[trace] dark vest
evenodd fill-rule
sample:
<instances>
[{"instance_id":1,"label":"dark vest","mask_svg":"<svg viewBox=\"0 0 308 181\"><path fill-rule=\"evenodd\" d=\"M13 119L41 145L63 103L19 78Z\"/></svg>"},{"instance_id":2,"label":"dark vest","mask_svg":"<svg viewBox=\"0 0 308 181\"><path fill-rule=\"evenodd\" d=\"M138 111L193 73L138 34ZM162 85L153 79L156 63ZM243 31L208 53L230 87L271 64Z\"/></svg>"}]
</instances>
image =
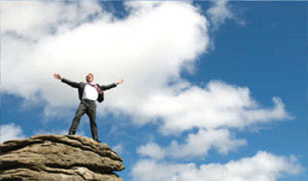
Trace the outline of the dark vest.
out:
<instances>
[{"instance_id":1,"label":"dark vest","mask_svg":"<svg viewBox=\"0 0 308 181\"><path fill-rule=\"evenodd\" d=\"M78 89L78 95L80 100L82 100L82 98L85 86L86 86L86 83L84 82L76 83L78 82L73 82L67 79L64 79L64 77L61 81L66 84L70 85L70 86ZM117 86L115 83L111 83L113 84L105 85L101 85L97 84L97 86L99 86L102 91L102 93L98 95L97 101L100 103L104 101L104 93L103 91L113 88Z\"/></svg>"}]
</instances>

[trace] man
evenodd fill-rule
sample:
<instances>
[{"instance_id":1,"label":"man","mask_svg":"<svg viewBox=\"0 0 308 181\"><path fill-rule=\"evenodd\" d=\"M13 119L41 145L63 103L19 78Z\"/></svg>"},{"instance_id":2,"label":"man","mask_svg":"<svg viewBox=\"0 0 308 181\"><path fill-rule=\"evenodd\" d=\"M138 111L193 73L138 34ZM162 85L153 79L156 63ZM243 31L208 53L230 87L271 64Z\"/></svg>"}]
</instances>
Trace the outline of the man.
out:
<instances>
[{"instance_id":1,"label":"man","mask_svg":"<svg viewBox=\"0 0 308 181\"><path fill-rule=\"evenodd\" d=\"M100 142L98 139L98 135L96 121L95 122L96 114L96 105L95 101L102 102L104 99L104 93L103 91L113 88L120 84L124 82L122 79L116 82L109 85L103 85L95 84L93 83L94 77L93 73L89 73L86 77L86 82L88 83L83 82L77 83L64 78L62 78L60 74L55 73L53 78L55 78L62 81L61 82L65 83L73 87L78 89L78 92L80 101L81 101L77 110L68 134L73 136L76 132L81 118L86 112L90 120L92 137L95 141Z\"/></svg>"}]
</instances>

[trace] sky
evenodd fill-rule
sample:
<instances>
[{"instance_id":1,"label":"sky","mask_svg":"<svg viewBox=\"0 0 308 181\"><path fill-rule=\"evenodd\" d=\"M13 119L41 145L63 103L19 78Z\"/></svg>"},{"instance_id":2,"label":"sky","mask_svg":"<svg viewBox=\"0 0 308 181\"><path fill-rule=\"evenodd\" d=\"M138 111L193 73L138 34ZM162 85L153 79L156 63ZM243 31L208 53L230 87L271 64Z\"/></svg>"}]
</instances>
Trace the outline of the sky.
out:
<instances>
[{"instance_id":1,"label":"sky","mask_svg":"<svg viewBox=\"0 0 308 181\"><path fill-rule=\"evenodd\" d=\"M196 1L75 1L6 1L1 2L1 109L0 138L1 142L14 139L25 138L40 134L67 134L79 103L77 91L53 78L53 73L59 73L65 78L78 82L84 81L87 73L92 72L97 83L105 85L123 78L124 83L113 89L105 91L105 100L102 104L97 103L97 121L100 140L109 145L123 158L126 169L118 173L124 180L141 181L185 181L189 180L200 181L287 181L292 180L303 181L307 179L307 38L307 2L303 1ZM76 134L91 137L90 124L87 116L83 116Z\"/></svg>"}]
</instances>

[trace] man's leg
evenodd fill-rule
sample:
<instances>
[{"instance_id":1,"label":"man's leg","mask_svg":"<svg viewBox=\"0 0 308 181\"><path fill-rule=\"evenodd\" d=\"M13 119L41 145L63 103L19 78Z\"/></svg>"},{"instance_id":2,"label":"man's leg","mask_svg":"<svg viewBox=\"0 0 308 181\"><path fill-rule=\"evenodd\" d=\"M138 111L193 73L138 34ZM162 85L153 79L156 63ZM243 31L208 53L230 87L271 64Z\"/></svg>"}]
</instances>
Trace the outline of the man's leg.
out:
<instances>
[{"instance_id":1,"label":"man's leg","mask_svg":"<svg viewBox=\"0 0 308 181\"><path fill-rule=\"evenodd\" d=\"M96 120L95 122L96 116L96 106L95 102L93 103L91 103L88 108L86 114L87 112L88 117L89 116L91 127L92 138L97 141L98 141L98 134Z\"/></svg>"},{"instance_id":2,"label":"man's leg","mask_svg":"<svg viewBox=\"0 0 308 181\"><path fill-rule=\"evenodd\" d=\"M76 112L76 114L73 120L69 131L69 135L74 135L76 133L77 129L78 126L81 118L85 113L86 111L86 105L81 101L79 106Z\"/></svg>"}]
</instances>

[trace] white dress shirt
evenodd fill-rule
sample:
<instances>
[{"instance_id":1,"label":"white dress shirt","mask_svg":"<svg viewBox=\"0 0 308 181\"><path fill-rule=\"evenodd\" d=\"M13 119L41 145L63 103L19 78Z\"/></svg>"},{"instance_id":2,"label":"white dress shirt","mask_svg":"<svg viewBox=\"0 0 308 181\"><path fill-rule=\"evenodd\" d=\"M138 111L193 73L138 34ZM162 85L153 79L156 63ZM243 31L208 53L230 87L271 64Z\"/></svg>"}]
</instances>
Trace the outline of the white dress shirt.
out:
<instances>
[{"instance_id":1,"label":"white dress shirt","mask_svg":"<svg viewBox=\"0 0 308 181\"><path fill-rule=\"evenodd\" d=\"M98 93L96 88L92 86L87 83L84 89L82 99L86 99L93 100L93 101L97 100L98 96Z\"/></svg>"}]
</instances>

